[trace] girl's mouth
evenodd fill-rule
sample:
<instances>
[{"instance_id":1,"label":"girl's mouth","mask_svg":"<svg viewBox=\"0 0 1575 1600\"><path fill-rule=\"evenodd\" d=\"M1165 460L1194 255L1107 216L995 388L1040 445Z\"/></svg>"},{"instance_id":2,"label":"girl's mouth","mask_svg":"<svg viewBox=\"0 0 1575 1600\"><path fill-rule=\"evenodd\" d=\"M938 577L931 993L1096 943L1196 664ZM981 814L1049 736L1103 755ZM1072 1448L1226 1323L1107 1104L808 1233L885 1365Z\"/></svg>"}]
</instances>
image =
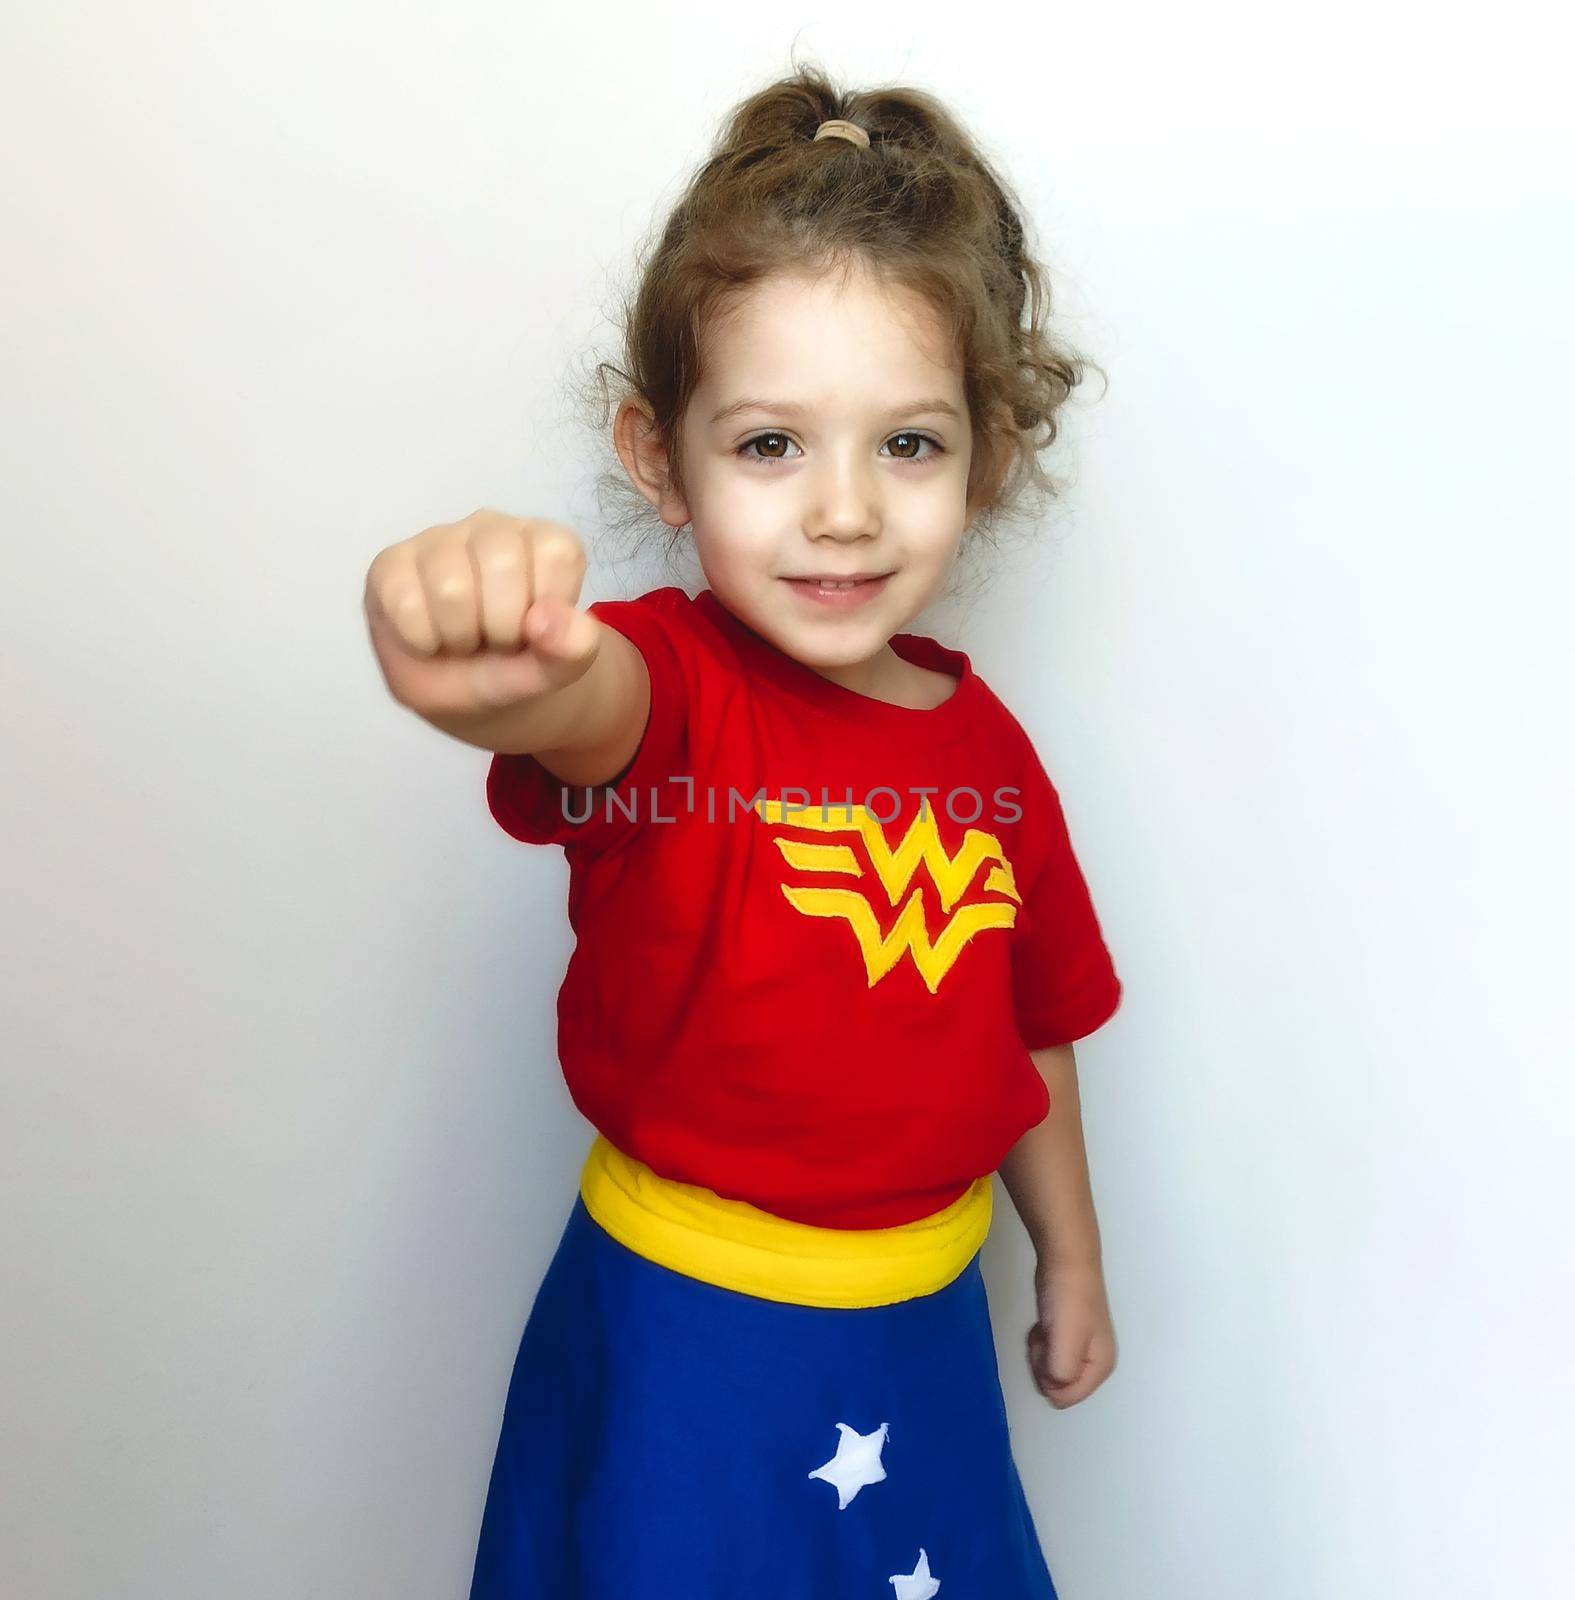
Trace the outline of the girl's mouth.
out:
<instances>
[{"instance_id":1,"label":"girl's mouth","mask_svg":"<svg viewBox=\"0 0 1575 1600\"><path fill-rule=\"evenodd\" d=\"M842 610L855 608L868 602L882 590L892 574L887 573L855 580L838 580L814 578L783 578L788 587L814 605Z\"/></svg>"}]
</instances>

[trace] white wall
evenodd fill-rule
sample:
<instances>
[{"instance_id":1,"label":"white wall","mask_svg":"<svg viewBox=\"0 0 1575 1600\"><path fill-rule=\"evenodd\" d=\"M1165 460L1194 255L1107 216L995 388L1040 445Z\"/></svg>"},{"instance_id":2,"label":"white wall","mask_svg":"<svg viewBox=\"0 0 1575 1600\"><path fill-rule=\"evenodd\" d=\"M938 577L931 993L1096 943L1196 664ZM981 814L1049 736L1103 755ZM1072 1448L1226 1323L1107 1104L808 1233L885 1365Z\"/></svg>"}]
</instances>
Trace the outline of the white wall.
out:
<instances>
[{"instance_id":1,"label":"white wall","mask_svg":"<svg viewBox=\"0 0 1575 1600\"><path fill-rule=\"evenodd\" d=\"M1028 569L928 626L961 645L1043 741L1129 990L1123 1012L1081 1052L1087 1125L1122 1360L1095 1397L1058 1414L1028 1385L1029 1255L1003 1194L986 1261L1018 1457L1065 1600L1386 1600L1560 1593L1569 1561L1569 1056L1570 126L1554 42L1516 5L1456 21L1435 7L1037 6L1019 16L919 5L848 20L707 5L523 11L500 3L12 7L0 31L3 323L5 1055L0 1091L0 1591L30 1600L462 1595L510 1361L589 1141L552 1058L552 1001L568 950L562 856L515 846L485 814L483 755L433 734L385 697L361 629L361 578L379 546L487 503L594 524L588 441L560 418L563 364L583 353L637 236L736 97L784 66L794 39L851 82L912 79L948 95L1018 179L1059 272L1068 330L1113 376L1077 417L1071 506ZM646 574L595 572L587 597L637 592Z\"/></svg>"}]
</instances>

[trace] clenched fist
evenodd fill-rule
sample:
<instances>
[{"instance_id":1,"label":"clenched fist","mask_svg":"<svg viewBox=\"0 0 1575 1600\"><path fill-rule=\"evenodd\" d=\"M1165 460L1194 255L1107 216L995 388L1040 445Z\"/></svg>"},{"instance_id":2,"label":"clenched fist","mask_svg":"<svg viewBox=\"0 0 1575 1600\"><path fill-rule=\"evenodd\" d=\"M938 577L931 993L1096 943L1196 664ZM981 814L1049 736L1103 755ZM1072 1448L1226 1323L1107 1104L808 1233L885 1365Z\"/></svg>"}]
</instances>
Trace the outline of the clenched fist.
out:
<instances>
[{"instance_id":1,"label":"clenched fist","mask_svg":"<svg viewBox=\"0 0 1575 1600\"><path fill-rule=\"evenodd\" d=\"M587 561L579 538L569 528L538 518L516 518L494 510L478 510L460 522L435 526L379 552L368 571L364 602L373 648L390 691L398 702L430 720L485 716L538 698L582 678L596 658L605 626L577 604Z\"/></svg>"}]
</instances>

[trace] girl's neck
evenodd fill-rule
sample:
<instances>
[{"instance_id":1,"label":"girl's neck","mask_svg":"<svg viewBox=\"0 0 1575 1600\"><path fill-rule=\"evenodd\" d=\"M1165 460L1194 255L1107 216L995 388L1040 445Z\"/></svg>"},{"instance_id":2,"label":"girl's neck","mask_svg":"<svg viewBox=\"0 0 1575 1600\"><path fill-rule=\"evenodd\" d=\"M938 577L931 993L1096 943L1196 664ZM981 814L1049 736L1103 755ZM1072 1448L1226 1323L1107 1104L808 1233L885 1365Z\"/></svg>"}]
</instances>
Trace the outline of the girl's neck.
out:
<instances>
[{"instance_id":1,"label":"girl's neck","mask_svg":"<svg viewBox=\"0 0 1575 1600\"><path fill-rule=\"evenodd\" d=\"M959 685L956 677L906 661L887 643L875 656L866 661L833 667L806 666L828 680L863 696L906 708L923 710L934 709L950 698Z\"/></svg>"}]
</instances>

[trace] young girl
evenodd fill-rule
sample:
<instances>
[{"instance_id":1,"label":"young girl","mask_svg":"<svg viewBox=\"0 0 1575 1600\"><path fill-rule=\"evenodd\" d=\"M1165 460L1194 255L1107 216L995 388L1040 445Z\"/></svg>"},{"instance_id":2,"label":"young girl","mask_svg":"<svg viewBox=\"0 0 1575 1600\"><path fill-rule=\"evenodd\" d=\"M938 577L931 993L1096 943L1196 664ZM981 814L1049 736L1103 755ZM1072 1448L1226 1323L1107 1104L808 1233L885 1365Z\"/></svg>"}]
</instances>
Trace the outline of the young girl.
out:
<instances>
[{"instance_id":1,"label":"young girl","mask_svg":"<svg viewBox=\"0 0 1575 1600\"><path fill-rule=\"evenodd\" d=\"M579 605L586 555L569 529L486 510L383 550L368 573L367 616L394 697L449 733L492 752L486 798L515 839L565 849L575 948L557 1000L561 1060L572 1099L596 1130L560 1241L528 1319L509 1387L475 1561L472 1600L777 1597L781 1600L1053 1600L1054 1590L1012 1455L979 1256L998 1171L1039 1252L1030 1366L1053 1404L1073 1404L1109 1375L1115 1354L1079 1124L1072 1045L1109 1019L1122 994L1051 783L1026 733L960 652L905 626L940 595L976 518L1009 505L1079 371L1037 325L1045 289L1003 185L941 104L913 89L843 95L807 69L745 100L668 222L632 303L615 445L631 481L668 526L690 534L708 586Z\"/></svg>"}]
</instances>

